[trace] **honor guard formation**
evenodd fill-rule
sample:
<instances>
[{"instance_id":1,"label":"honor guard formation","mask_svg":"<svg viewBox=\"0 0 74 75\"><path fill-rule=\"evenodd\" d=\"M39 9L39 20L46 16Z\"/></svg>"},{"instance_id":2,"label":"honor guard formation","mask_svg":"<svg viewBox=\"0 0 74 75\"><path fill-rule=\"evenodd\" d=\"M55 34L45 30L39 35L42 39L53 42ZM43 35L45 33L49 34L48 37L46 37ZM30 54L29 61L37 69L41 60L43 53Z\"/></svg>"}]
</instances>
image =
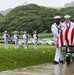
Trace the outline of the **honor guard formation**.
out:
<instances>
[{"instance_id":1,"label":"honor guard formation","mask_svg":"<svg viewBox=\"0 0 74 75\"><path fill-rule=\"evenodd\" d=\"M5 49L8 49L8 41L11 40L9 35L7 31L4 31L4 36L3 34L4 41L4 45ZM24 42L24 49L27 49L28 47L28 38L29 40L28 36L27 31L24 31L24 33L22 37ZM15 49L18 49L19 43L19 36L18 31L15 31L14 34L13 38L14 38L15 45ZM34 49L37 49L38 41L38 36L37 31L34 31L33 37L34 41Z\"/></svg>"}]
</instances>

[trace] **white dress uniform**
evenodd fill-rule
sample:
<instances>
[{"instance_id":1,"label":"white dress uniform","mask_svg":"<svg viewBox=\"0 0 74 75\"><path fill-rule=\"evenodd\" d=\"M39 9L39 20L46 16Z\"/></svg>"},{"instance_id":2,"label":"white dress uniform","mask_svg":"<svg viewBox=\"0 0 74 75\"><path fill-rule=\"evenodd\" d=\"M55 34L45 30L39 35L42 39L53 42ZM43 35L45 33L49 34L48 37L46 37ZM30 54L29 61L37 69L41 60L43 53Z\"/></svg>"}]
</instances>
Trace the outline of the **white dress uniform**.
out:
<instances>
[{"instance_id":1,"label":"white dress uniform","mask_svg":"<svg viewBox=\"0 0 74 75\"><path fill-rule=\"evenodd\" d=\"M69 27L74 27L74 23L70 21L71 22L65 23L67 22L62 23L62 30L63 30Z\"/></svg>"},{"instance_id":2,"label":"white dress uniform","mask_svg":"<svg viewBox=\"0 0 74 75\"><path fill-rule=\"evenodd\" d=\"M28 47L28 35L26 34L23 35L24 43L24 48L27 49Z\"/></svg>"},{"instance_id":3,"label":"white dress uniform","mask_svg":"<svg viewBox=\"0 0 74 75\"><path fill-rule=\"evenodd\" d=\"M19 36L18 34L14 34L15 45L15 49L17 49L18 48Z\"/></svg>"},{"instance_id":4,"label":"white dress uniform","mask_svg":"<svg viewBox=\"0 0 74 75\"><path fill-rule=\"evenodd\" d=\"M33 35L34 41L34 48L37 49L38 39L38 35L36 34Z\"/></svg>"},{"instance_id":5,"label":"white dress uniform","mask_svg":"<svg viewBox=\"0 0 74 75\"><path fill-rule=\"evenodd\" d=\"M8 34L4 34L3 36L4 40L5 49L8 49L8 39L9 35Z\"/></svg>"},{"instance_id":6,"label":"white dress uniform","mask_svg":"<svg viewBox=\"0 0 74 75\"><path fill-rule=\"evenodd\" d=\"M58 26L55 22L51 27L51 30L54 36L54 42L56 46L57 44L58 39L59 37L59 33L61 30L61 23L62 25L61 21L59 25ZM61 50L61 46L60 48L56 48L56 51L54 61L59 62L59 58L61 62L62 61L64 60L64 57Z\"/></svg>"}]
</instances>

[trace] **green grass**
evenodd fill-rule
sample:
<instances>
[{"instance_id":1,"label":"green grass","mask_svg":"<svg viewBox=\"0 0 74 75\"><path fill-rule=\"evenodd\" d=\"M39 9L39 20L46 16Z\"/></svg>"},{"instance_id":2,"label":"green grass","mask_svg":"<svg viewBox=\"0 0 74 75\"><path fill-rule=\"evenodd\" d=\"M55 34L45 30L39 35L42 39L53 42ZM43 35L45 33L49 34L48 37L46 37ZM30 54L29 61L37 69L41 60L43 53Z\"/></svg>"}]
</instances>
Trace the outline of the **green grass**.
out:
<instances>
[{"instance_id":1,"label":"green grass","mask_svg":"<svg viewBox=\"0 0 74 75\"><path fill-rule=\"evenodd\" d=\"M38 37L47 38L53 37L53 34L51 33L42 33L38 34L40 36Z\"/></svg>"},{"instance_id":2,"label":"green grass","mask_svg":"<svg viewBox=\"0 0 74 75\"><path fill-rule=\"evenodd\" d=\"M43 46L39 45L38 47L39 48L35 50L33 47L33 45L29 45L29 48L27 49L22 49L24 48L19 46L19 49L15 50L14 47L14 45L13 44L9 44L9 49L7 49L7 50L3 48L5 46L2 44L0 44L0 71L6 70L10 70L18 68L23 68L24 67L37 65L46 63L50 63L53 62L55 51L55 47L53 46Z\"/></svg>"}]
</instances>

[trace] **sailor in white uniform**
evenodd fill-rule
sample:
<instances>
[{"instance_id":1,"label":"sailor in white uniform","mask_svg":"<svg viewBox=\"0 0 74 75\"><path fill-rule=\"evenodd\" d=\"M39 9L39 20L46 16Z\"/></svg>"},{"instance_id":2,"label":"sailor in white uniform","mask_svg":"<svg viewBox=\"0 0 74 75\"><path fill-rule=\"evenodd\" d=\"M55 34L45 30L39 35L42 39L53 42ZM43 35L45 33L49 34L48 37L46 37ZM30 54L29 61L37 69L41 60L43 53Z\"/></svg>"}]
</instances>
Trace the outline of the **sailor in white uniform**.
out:
<instances>
[{"instance_id":1,"label":"sailor in white uniform","mask_svg":"<svg viewBox=\"0 0 74 75\"><path fill-rule=\"evenodd\" d=\"M7 32L8 31L5 31L3 36L4 40L5 49L8 49L8 42L9 36Z\"/></svg>"},{"instance_id":2,"label":"sailor in white uniform","mask_svg":"<svg viewBox=\"0 0 74 75\"><path fill-rule=\"evenodd\" d=\"M61 18L60 16L55 16L54 18L56 22L51 26L51 30L54 36L54 41L55 45L57 45L58 37L59 39L59 34L61 30L61 27L62 23L60 22ZM61 46L60 48L56 48L56 51L54 60L54 64L58 64L59 63L59 59L62 64L64 60L64 57L61 50Z\"/></svg>"},{"instance_id":3,"label":"sailor in white uniform","mask_svg":"<svg viewBox=\"0 0 74 75\"><path fill-rule=\"evenodd\" d=\"M26 31L25 31L23 36L24 42L24 49L27 49L28 47L28 36Z\"/></svg>"},{"instance_id":4,"label":"sailor in white uniform","mask_svg":"<svg viewBox=\"0 0 74 75\"><path fill-rule=\"evenodd\" d=\"M37 31L34 31L33 37L34 39L34 49L37 49L38 40L38 36Z\"/></svg>"},{"instance_id":5,"label":"sailor in white uniform","mask_svg":"<svg viewBox=\"0 0 74 75\"><path fill-rule=\"evenodd\" d=\"M69 27L74 27L74 23L70 21L71 16L70 15L66 15L64 16L65 20L65 21L62 25L62 30L63 30ZM74 53L72 53L72 56L74 60ZM70 47L68 47L68 51L70 51ZM68 54L70 54L69 52Z\"/></svg>"},{"instance_id":6,"label":"sailor in white uniform","mask_svg":"<svg viewBox=\"0 0 74 75\"><path fill-rule=\"evenodd\" d=\"M62 24L62 30L63 30L69 27L74 27L74 23L70 21L71 16L69 15L65 15L64 18L65 18L65 22L63 23Z\"/></svg>"},{"instance_id":7,"label":"sailor in white uniform","mask_svg":"<svg viewBox=\"0 0 74 75\"><path fill-rule=\"evenodd\" d=\"M15 43L15 49L18 49L18 45L19 39L18 31L15 31L14 37Z\"/></svg>"}]
</instances>

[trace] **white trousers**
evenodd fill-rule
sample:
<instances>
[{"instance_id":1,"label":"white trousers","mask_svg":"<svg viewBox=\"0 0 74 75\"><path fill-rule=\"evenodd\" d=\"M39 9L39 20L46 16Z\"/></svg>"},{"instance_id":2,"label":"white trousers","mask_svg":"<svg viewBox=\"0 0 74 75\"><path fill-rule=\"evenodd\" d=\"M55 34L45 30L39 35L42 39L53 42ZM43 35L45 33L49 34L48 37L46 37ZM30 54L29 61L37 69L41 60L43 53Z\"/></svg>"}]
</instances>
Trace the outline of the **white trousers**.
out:
<instances>
[{"instance_id":1,"label":"white trousers","mask_svg":"<svg viewBox=\"0 0 74 75\"><path fill-rule=\"evenodd\" d=\"M59 61L59 60L62 61L64 60L64 57L62 53L61 46L60 48L56 48L56 51L54 61L60 62Z\"/></svg>"},{"instance_id":2,"label":"white trousers","mask_svg":"<svg viewBox=\"0 0 74 75\"><path fill-rule=\"evenodd\" d=\"M38 40L34 40L34 49L37 49Z\"/></svg>"},{"instance_id":3,"label":"white trousers","mask_svg":"<svg viewBox=\"0 0 74 75\"><path fill-rule=\"evenodd\" d=\"M27 49L28 47L28 40L24 40L24 48Z\"/></svg>"},{"instance_id":4,"label":"white trousers","mask_svg":"<svg viewBox=\"0 0 74 75\"><path fill-rule=\"evenodd\" d=\"M18 44L19 40L17 39L15 39L15 49L19 48L18 47Z\"/></svg>"},{"instance_id":5,"label":"white trousers","mask_svg":"<svg viewBox=\"0 0 74 75\"><path fill-rule=\"evenodd\" d=\"M5 49L8 49L8 38L5 38L4 41L4 45Z\"/></svg>"}]
</instances>

